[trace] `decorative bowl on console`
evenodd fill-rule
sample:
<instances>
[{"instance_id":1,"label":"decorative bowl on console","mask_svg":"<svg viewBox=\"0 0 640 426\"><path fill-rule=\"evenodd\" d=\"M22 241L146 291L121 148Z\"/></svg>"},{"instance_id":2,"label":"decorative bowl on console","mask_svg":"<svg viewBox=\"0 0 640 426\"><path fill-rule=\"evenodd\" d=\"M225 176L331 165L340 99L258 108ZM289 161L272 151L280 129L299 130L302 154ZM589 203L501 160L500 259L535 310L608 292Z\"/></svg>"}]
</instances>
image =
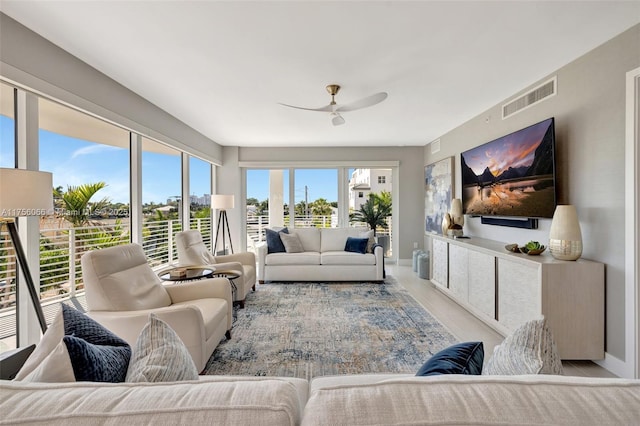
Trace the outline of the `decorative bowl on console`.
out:
<instances>
[{"instance_id":1,"label":"decorative bowl on console","mask_svg":"<svg viewBox=\"0 0 640 426\"><path fill-rule=\"evenodd\" d=\"M526 245L519 248L519 250L523 253L530 255L538 255L545 251L546 247L538 242L536 241L529 241Z\"/></svg>"},{"instance_id":2,"label":"decorative bowl on console","mask_svg":"<svg viewBox=\"0 0 640 426\"><path fill-rule=\"evenodd\" d=\"M520 249L518 245L519 244L507 244L509 245L505 245L505 249L508 251L515 253L520 253Z\"/></svg>"}]
</instances>

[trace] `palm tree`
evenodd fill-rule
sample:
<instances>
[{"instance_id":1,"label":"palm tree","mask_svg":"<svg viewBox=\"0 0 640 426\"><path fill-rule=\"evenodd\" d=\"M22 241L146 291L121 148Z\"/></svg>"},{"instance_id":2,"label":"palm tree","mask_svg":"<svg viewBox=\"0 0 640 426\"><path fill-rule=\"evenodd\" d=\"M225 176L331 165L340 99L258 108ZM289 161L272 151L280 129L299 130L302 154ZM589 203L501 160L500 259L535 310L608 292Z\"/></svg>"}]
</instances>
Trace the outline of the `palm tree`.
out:
<instances>
[{"instance_id":1,"label":"palm tree","mask_svg":"<svg viewBox=\"0 0 640 426\"><path fill-rule=\"evenodd\" d=\"M65 218L67 221L71 222L74 227L81 227L87 225L92 214L109 204L109 199L106 197L97 202L90 202L91 198L100 190L106 186L106 182L99 182L95 183L83 184L79 186L68 186L67 191L61 194L57 188L53 194L59 196L62 204L66 211Z\"/></svg>"},{"instance_id":2,"label":"palm tree","mask_svg":"<svg viewBox=\"0 0 640 426\"><path fill-rule=\"evenodd\" d=\"M310 204L311 211L314 216L330 216L332 212L332 208L331 204L329 204L327 200L323 198L319 198Z\"/></svg>"},{"instance_id":3,"label":"palm tree","mask_svg":"<svg viewBox=\"0 0 640 426\"><path fill-rule=\"evenodd\" d=\"M350 215L350 222L358 222L367 223L374 232L376 236L376 229L379 227L385 229L389 227L385 219L392 214L390 196L380 196L374 193L370 193L366 202L361 205L359 210Z\"/></svg>"}]
</instances>

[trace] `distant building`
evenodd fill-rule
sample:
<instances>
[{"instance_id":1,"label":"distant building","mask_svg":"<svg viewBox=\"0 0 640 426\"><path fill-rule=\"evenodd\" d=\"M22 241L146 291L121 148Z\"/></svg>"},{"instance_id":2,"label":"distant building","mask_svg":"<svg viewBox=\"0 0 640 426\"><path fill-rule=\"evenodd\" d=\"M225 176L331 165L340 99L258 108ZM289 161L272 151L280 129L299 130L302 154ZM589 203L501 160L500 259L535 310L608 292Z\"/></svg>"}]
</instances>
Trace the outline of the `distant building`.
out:
<instances>
[{"instance_id":1,"label":"distant building","mask_svg":"<svg viewBox=\"0 0 640 426\"><path fill-rule=\"evenodd\" d=\"M349 183L349 206L350 210L359 210L360 206L366 202L370 193L375 193L379 194L383 191L391 192L392 188L392 183L391 179L392 169L355 169L352 173Z\"/></svg>"}]
</instances>

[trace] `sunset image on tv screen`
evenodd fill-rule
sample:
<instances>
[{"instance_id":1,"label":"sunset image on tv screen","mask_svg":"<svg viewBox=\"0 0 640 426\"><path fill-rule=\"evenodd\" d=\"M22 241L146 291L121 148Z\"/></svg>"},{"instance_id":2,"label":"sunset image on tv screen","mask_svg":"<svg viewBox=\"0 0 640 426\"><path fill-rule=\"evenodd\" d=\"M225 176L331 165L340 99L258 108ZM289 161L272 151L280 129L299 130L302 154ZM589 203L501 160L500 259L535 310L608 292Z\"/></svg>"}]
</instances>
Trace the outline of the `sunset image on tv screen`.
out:
<instances>
[{"instance_id":1,"label":"sunset image on tv screen","mask_svg":"<svg viewBox=\"0 0 640 426\"><path fill-rule=\"evenodd\" d=\"M484 216L516 216L536 218L541 217L552 217L555 209L554 126L554 119L551 118L472 149L461 154L462 192L463 207L465 214Z\"/></svg>"}]
</instances>

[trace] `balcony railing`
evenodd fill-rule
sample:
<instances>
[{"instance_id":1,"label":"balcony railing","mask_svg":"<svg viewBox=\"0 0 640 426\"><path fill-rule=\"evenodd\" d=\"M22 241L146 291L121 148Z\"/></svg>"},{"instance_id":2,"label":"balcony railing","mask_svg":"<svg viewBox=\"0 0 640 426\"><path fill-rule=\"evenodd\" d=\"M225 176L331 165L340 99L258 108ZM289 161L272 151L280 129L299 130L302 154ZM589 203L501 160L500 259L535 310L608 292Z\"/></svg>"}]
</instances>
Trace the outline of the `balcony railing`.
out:
<instances>
[{"instance_id":1,"label":"balcony railing","mask_svg":"<svg viewBox=\"0 0 640 426\"><path fill-rule=\"evenodd\" d=\"M49 323L58 310L45 307L84 294L84 288L81 275L80 259L84 252L128 243L130 239L130 229L128 221L113 220L85 227L70 227L67 222L61 223L59 227L48 227L40 231L40 300ZM14 337L16 330L16 257L9 235L4 229L0 236L0 340ZM151 267L161 267L178 260L174 240L175 234L181 231L182 227L179 220L162 220L160 221L146 221L143 226L143 234L142 245ZM211 220L207 218L193 218L190 223L190 228L199 230L207 247L211 248Z\"/></svg>"}]
</instances>

